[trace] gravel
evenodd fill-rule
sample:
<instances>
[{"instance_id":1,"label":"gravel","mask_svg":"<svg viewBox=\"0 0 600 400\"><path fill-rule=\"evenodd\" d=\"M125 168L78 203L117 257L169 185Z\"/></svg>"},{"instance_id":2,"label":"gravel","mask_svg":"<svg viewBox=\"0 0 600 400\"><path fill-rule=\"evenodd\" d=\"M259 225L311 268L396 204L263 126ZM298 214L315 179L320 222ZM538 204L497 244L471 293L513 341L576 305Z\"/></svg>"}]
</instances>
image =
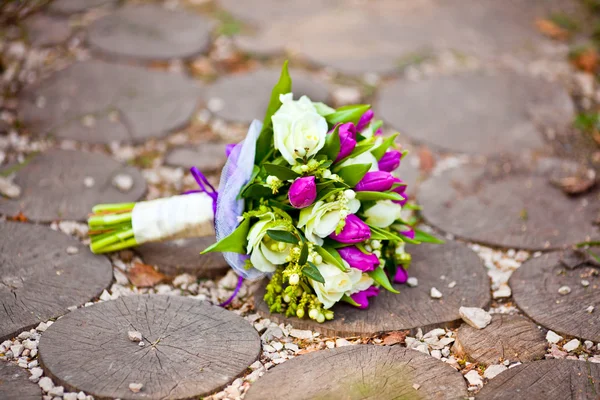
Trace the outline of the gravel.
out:
<instances>
[{"instance_id":1,"label":"gravel","mask_svg":"<svg viewBox=\"0 0 600 400\"><path fill-rule=\"evenodd\" d=\"M549 343L554 344L555 344L563 340L563 337L550 330L549 330L546 335L546 338Z\"/></svg>"},{"instance_id":2,"label":"gravel","mask_svg":"<svg viewBox=\"0 0 600 400\"><path fill-rule=\"evenodd\" d=\"M460 307L459 313L464 322L477 329L482 329L491 323L492 317L489 313L484 310L480 308L472 307Z\"/></svg>"},{"instance_id":3,"label":"gravel","mask_svg":"<svg viewBox=\"0 0 600 400\"><path fill-rule=\"evenodd\" d=\"M487 367L484 373L484 378L488 379L492 379L500 373L508 369L506 366L501 364L499 365L494 364Z\"/></svg>"},{"instance_id":4,"label":"gravel","mask_svg":"<svg viewBox=\"0 0 600 400\"><path fill-rule=\"evenodd\" d=\"M577 339L573 339L564 345L563 344L563 349L568 352L570 352L579 348L581 344L581 342Z\"/></svg>"}]
</instances>

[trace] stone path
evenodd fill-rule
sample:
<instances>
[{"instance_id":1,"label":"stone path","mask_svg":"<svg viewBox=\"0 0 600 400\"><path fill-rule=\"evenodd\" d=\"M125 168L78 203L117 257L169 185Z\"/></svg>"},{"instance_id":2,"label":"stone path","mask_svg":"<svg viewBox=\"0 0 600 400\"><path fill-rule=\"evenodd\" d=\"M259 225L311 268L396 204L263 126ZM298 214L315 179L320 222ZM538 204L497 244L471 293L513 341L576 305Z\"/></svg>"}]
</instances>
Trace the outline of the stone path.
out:
<instances>
[{"instance_id":1,"label":"stone path","mask_svg":"<svg viewBox=\"0 0 600 400\"><path fill-rule=\"evenodd\" d=\"M215 237L203 237L205 238L182 239L169 242L157 243L148 243L138 247L135 249L147 264L156 265L162 273L173 277L185 273L202 278L214 278L223 275L229 268L222 255L218 253L210 253L203 255L199 255L199 252L215 242Z\"/></svg>"},{"instance_id":2,"label":"stone path","mask_svg":"<svg viewBox=\"0 0 600 400\"><path fill-rule=\"evenodd\" d=\"M269 372L250 389L245 399L250 400L269 400L280 399L282 392L281 383L286 382L286 398L291 400L308 399L344 398L351 399L379 399L383 400L400 399L458 399L466 396L465 384L461 376L449 366L419 352L398 347L356 346L349 346L332 350L326 350L299 357L276 368Z\"/></svg>"},{"instance_id":3,"label":"stone path","mask_svg":"<svg viewBox=\"0 0 600 400\"><path fill-rule=\"evenodd\" d=\"M54 137L94 143L109 143L115 141L136 142L164 136L171 131L186 124L199 103L199 88L194 82L183 76L129 66L113 64L97 61L88 61L76 63L37 85L29 88L22 94L20 111L22 120L31 131L38 135L50 135Z\"/></svg>"},{"instance_id":4,"label":"stone path","mask_svg":"<svg viewBox=\"0 0 600 400\"><path fill-rule=\"evenodd\" d=\"M35 326L40 323L67 313L69 307L78 306L98 296L112 283L112 272L109 261L104 257L93 255L86 246L62 233L53 231L46 227L28 224L11 222L0 222L0 302L3 306L0 310L0 341L13 337L22 330Z\"/></svg>"},{"instance_id":5,"label":"stone path","mask_svg":"<svg viewBox=\"0 0 600 400\"><path fill-rule=\"evenodd\" d=\"M546 360L521 365L504 372L492 380L479 394L477 398L485 400L496 399L504 399L509 392L512 399L521 400L536 398L545 399L555 398L572 399L594 399L600 392L600 365L586 362L562 360Z\"/></svg>"},{"instance_id":6,"label":"stone path","mask_svg":"<svg viewBox=\"0 0 600 400\"><path fill-rule=\"evenodd\" d=\"M40 388L36 385L28 380L29 374L21 368L7 363L0 363L0 397L4 400L39 400L42 394Z\"/></svg>"},{"instance_id":7,"label":"stone path","mask_svg":"<svg viewBox=\"0 0 600 400\"><path fill-rule=\"evenodd\" d=\"M109 157L95 153L86 153L70 150L53 150L33 156L29 163L18 170L13 182L21 188L21 195L14 199L0 198L0 213L11 216L21 213L29 220L46 222L63 219L72 220L85 220L95 204L102 203L110 203L131 202L140 199L146 190L146 184L140 172L133 167L125 166Z\"/></svg>"},{"instance_id":8,"label":"stone path","mask_svg":"<svg viewBox=\"0 0 600 400\"><path fill-rule=\"evenodd\" d=\"M94 22L88 29L88 40L92 48L111 56L118 56L148 60L167 60L173 58L188 58L207 51L210 44L210 38L214 23L206 18L183 11L171 11L157 5L147 4L146 5L126 6L115 12Z\"/></svg>"},{"instance_id":9,"label":"stone path","mask_svg":"<svg viewBox=\"0 0 600 400\"><path fill-rule=\"evenodd\" d=\"M457 354L468 358L483 365L498 364L506 360L524 362L542 359L546 352L546 342L543 332L533 323L526 318L520 316L506 315L494 315L490 325L481 330L476 329L469 325L465 324L460 327L457 332L457 338L453 349Z\"/></svg>"},{"instance_id":10,"label":"stone path","mask_svg":"<svg viewBox=\"0 0 600 400\"><path fill-rule=\"evenodd\" d=\"M557 186L566 178L577 176L576 164L546 159L537 161L499 162L490 161L484 166L476 164L466 164L445 171L423 183L420 188L418 200L424 208L423 215L428 222L443 230L467 239L495 246L535 250L563 247L600 237L600 228L594 223L600 211L600 191L596 189L590 192L574 196L567 195Z\"/></svg>"},{"instance_id":11,"label":"stone path","mask_svg":"<svg viewBox=\"0 0 600 400\"><path fill-rule=\"evenodd\" d=\"M112 6L119 2L116 0L54 0L50 6L50 10L57 13L66 14L80 13L92 8L96 7L107 6Z\"/></svg>"},{"instance_id":12,"label":"stone path","mask_svg":"<svg viewBox=\"0 0 600 400\"><path fill-rule=\"evenodd\" d=\"M224 386L245 370L258 357L260 350L260 340L255 330L238 316L222 308L187 298L155 295L151 296L128 296L75 311L53 324L42 337L39 348L41 361L44 371L65 387L74 391L82 390L98 398L114 398L183 399L205 396Z\"/></svg>"},{"instance_id":13,"label":"stone path","mask_svg":"<svg viewBox=\"0 0 600 400\"><path fill-rule=\"evenodd\" d=\"M543 255L527 262L512 275L510 282L515 300L520 309L535 321L540 324L559 333L599 342L600 337L600 264L588 257L581 257L568 253L560 253L556 252Z\"/></svg>"},{"instance_id":14,"label":"stone path","mask_svg":"<svg viewBox=\"0 0 600 400\"><path fill-rule=\"evenodd\" d=\"M521 151L525 149L541 149L544 144L543 129L550 129L554 132L562 132L570 128L575 112L573 103L567 91L559 84L551 84L540 79L500 71L487 75L479 72L434 78L416 82L398 81L384 87L380 94L378 103L382 118L399 130L411 136L414 140L432 145L446 151L491 155ZM452 110L447 106L452 103Z\"/></svg>"},{"instance_id":15,"label":"stone path","mask_svg":"<svg viewBox=\"0 0 600 400\"><path fill-rule=\"evenodd\" d=\"M375 299L371 301L368 309L363 311L342 303L334 307L335 319L321 324L309 319L286 318L277 314L270 314L262 298L264 291L264 283L256 294L255 299L257 311L264 316L276 321L290 323L297 328L314 330L328 335L337 336L373 335L379 332L422 329L426 330L442 326L453 326L460 318L458 310L461 306L474 307L486 307L490 300L488 279L481 262L476 254L463 245L455 242L447 242L442 245L419 245L410 248L413 260L408 272L410 276L418 279L418 286L394 285L401 293L395 294L384 291ZM435 299L430 296L431 289L435 287L444 295L441 299Z\"/></svg>"}]
</instances>

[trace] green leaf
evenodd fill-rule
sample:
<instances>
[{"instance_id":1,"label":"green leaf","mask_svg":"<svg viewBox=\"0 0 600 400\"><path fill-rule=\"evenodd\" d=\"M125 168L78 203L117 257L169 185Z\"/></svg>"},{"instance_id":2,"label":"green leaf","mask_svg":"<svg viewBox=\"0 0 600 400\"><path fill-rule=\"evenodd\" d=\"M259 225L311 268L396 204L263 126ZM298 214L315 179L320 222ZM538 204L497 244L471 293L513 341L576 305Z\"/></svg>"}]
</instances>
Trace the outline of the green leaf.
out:
<instances>
[{"instance_id":1,"label":"green leaf","mask_svg":"<svg viewBox=\"0 0 600 400\"><path fill-rule=\"evenodd\" d=\"M407 202L403 207L403 209L410 210L422 210L422 207L413 202Z\"/></svg>"},{"instance_id":2,"label":"green leaf","mask_svg":"<svg viewBox=\"0 0 600 400\"><path fill-rule=\"evenodd\" d=\"M360 105L354 105L344 106L337 109L334 113L330 114L325 117L327 121L331 125L335 125L341 123L353 122L356 125L361 117L366 111L370 109L370 105Z\"/></svg>"},{"instance_id":3,"label":"green leaf","mask_svg":"<svg viewBox=\"0 0 600 400\"><path fill-rule=\"evenodd\" d=\"M303 265L306 264L308 257L308 246L306 242L303 242L302 245L301 251L298 263L299 265Z\"/></svg>"},{"instance_id":4,"label":"green leaf","mask_svg":"<svg viewBox=\"0 0 600 400\"><path fill-rule=\"evenodd\" d=\"M438 238L432 235L418 229L414 229L415 233L415 240L416 240L423 243L430 243L441 244L445 243L444 240Z\"/></svg>"},{"instance_id":5,"label":"green leaf","mask_svg":"<svg viewBox=\"0 0 600 400\"><path fill-rule=\"evenodd\" d=\"M254 165L252 174L248 182L241 188L240 192L237 197L237 199L241 199L243 194L245 190L247 190L249 186L253 184L253 182L260 172L260 168L258 166Z\"/></svg>"},{"instance_id":6,"label":"green leaf","mask_svg":"<svg viewBox=\"0 0 600 400\"><path fill-rule=\"evenodd\" d=\"M391 292L397 294L399 293L392 285L389 280L388 277L385 272L382 268L377 268L373 271L368 273L369 276L376 282L382 286L382 287Z\"/></svg>"},{"instance_id":7,"label":"green leaf","mask_svg":"<svg viewBox=\"0 0 600 400\"><path fill-rule=\"evenodd\" d=\"M339 126L335 126L337 127L331 133L327 134L323 148L319 151L319 155L320 154L326 155L329 160L335 160L340 151L340 143L339 130Z\"/></svg>"},{"instance_id":8,"label":"green leaf","mask_svg":"<svg viewBox=\"0 0 600 400\"><path fill-rule=\"evenodd\" d=\"M296 179L300 175L289 168L284 166L273 164L263 164L263 168L264 167L268 175L272 175L278 178L283 181Z\"/></svg>"},{"instance_id":9,"label":"green leaf","mask_svg":"<svg viewBox=\"0 0 600 400\"><path fill-rule=\"evenodd\" d=\"M285 211L295 211L296 209L290 205L273 199L269 199L268 201L269 205L273 207L278 208ZM253 208L248 208L251 209Z\"/></svg>"},{"instance_id":10,"label":"green leaf","mask_svg":"<svg viewBox=\"0 0 600 400\"><path fill-rule=\"evenodd\" d=\"M286 60L283 65L278 83L273 87L269 104L266 111L261 132L257 140L256 147L255 164L260 165L273 147L273 131L271 118L281 105L279 98L281 94L291 93L292 89L292 81L289 75L288 68L288 61Z\"/></svg>"},{"instance_id":11,"label":"green leaf","mask_svg":"<svg viewBox=\"0 0 600 400\"><path fill-rule=\"evenodd\" d=\"M340 192L344 190L344 188L328 187L322 191L318 193L317 200L315 201L320 201L332 195L335 195Z\"/></svg>"},{"instance_id":12,"label":"green leaf","mask_svg":"<svg viewBox=\"0 0 600 400\"><path fill-rule=\"evenodd\" d=\"M307 266L303 267L302 271L303 275L304 275L313 280L319 282L323 284L325 283L325 279L324 278L318 269L313 263L309 262Z\"/></svg>"},{"instance_id":13,"label":"green leaf","mask_svg":"<svg viewBox=\"0 0 600 400\"><path fill-rule=\"evenodd\" d=\"M377 120L371 123L371 127L373 130L373 132L375 132L380 128L382 127L383 123L383 121L381 120Z\"/></svg>"},{"instance_id":14,"label":"green leaf","mask_svg":"<svg viewBox=\"0 0 600 400\"><path fill-rule=\"evenodd\" d=\"M242 254L246 254L247 235L250 227L250 218L245 218L241 223L231 234L210 246L201 252L200 254L205 254L211 252L230 252Z\"/></svg>"},{"instance_id":15,"label":"green leaf","mask_svg":"<svg viewBox=\"0 0 600 400\"><path fill-rule=\"evenodd\" d=\"M334 113L336 110L321 102L312 102L315 107L318 114L322 116L326 116Z\"/></svg>"},{"instance_id":16,"label":"green leaf","mask_svg":"<svg viewBox=\"0 0 600 400\"><path fill-rule=\"evenodd\" d=\"M281 242L293 244L297 244L299 242L298 238L291 233L291 232L286 231L269 229L268 231L267 229L267 235L272 239L276 241Z\"/></svg>"},{"instance_id":17,"label":"green leaf","mask_svg":"<svg viewBox=\"0 0 600 400\"><path fill-rule=\"evenodd\" d=\"M341 299L341 301L343 301L356 307L360 307L360 304L356 303L351 297L347 295L343 295Z\"/></svg>"},{"instance_id":18,"label":"green leaf","mask_svg":"<svg viewBox=\"0 0 600 400\"><path fill-rule=\"evenodd\" d=\"M377 192L365 191L356 192L356 199L363 201L391 200L395 200L399 201L403 199L403 197L397 193L393 192Z\"/></svg>"},{"instance_id":19,"label":"green leaf","mask_svg":"<svg viewBox=\"0 0 600 400\"><path fill-rule=\"evenodd\" d=\"M360 181L369 170L371 168L371 164L355 164L344 167L339 170L337 174L341 177L348 186L353 187Z\"/></svg>"},{"instance_id":20,"label":"green leaf","mask_svg":"<svg viewBox=\"0 0 600 400\"><path fill-rule=\"evenodd\" d=\"M392 146L394 142L396 137L398 134L396 133L386 138L382 144L370 152L375 156L375 158L379 161L390 147Z\"/></svg>"},{"instance_id":21,"label":"green leaf","mask_svg":"<svg viewBox=\"0 0 600 400\"><path fill-rule=\"evenodd\" d=\"M356 146L352 152L346 157L338 161L336 164L340 164L344 162L349 159L353 158L368 151L373 147L373 143L368 143L364 144L361 144Z\"/></svg>"},{"instance_id":22,"label":"green leaf","mask_svg":"<svg viewBox=\"0 0 600 400\"><path fill-rule=\"evenodd\" d=\"M596 262L600 263L600 255L596 254L590 250L586 250L586 251L590 256L596 260Z\"/></svg>"},{"instance_id":23,"label":"green leaf","mask_svg":"<svg viewBox=\"0 0 600 400\"><path fill-rule=\"evenodd\" d=\"M331 247L327 247L315 246L315 249L319 255L323 258L323 261L330 264L335 266L341 270L345 272L347 270L343 263L343 261L337 250Z\"/></svg>"},{"instance_id":24,"label":"green leaf","mask_svg":"<svg viewBox=\"0 0 600 400\"><path fill-rule=\"evenodd\" d=\"M255 198L259 199L260 198L272 196L272 190L269 188L259 183L254 183L246 188L241 195L242 198Z\"/></svg>"},{"instance_id":25,"label":"green leaf","mask_svg":"<svg viewBox=\"0 0 600 400\"><path fill-rule=\"evenodd\" d=\"M406 241L401 237L387 230L380 228L374 226L368 225L371 231L371 238L372 240L374 234L378 235L377 240L389 240L393 241L402 242Z\"/></svg>"}]
</instances>

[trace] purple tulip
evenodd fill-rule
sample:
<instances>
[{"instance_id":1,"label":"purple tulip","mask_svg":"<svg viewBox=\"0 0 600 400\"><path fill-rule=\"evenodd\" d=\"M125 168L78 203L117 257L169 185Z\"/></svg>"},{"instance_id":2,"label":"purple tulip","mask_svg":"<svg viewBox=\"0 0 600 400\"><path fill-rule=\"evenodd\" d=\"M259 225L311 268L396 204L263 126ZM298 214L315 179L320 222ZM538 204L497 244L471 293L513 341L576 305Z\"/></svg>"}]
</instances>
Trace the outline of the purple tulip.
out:
<instances>
[{"instance_id":1,"label":"purple tulip","mask_svg":"<svg viewBox=\"0 0 600 400\"><path fill-rule=\"evenodd\" d=\"M389 190L393 185L395 181L393 176L389 172L383 171L372 171L366 173L359 183L357 183L354 189L356 191L370 191L381 192Z\"/></svg>"},{"instance_id":2,"label":"purple tulip","mask_svg":"<svg viewBox=\"0 0 600 400\"><path fill-rule=\"evenodd\" d=\"M225 149L226 157L230 157L229 156L235 147L237 145L234 143L230 143L232 144L227 144Z\"/></svg>"},{"instance_id":3,"label":"purple tulip","mask_svg":"<svg viewBox=\"0 0 600 400\"><path fill-rule=\"evenodd\" d=\"M380 290L378 287L372 286L365 290L355 293L351 295L352 300L359 304L358 308L362 309L366 309L369 305L368 298L373 297L378 295Z\"/></svg>"},{"instance_id":4,"label":"purple tulip","mask_svg":"<svg viewBox=\"0 0 600 400\"><path fill-rule=\"evenodd\" d=\"M374 112L373 111L369 109L363 114L359 120L356 129L359 133L360 132L370 123L374 116Z\"/></svg>"},{"instance_id":5,"label":"purple tulip","mask_svg":"<svg viewBox=\"0 0 600 400\"><path fill-rule=\"evenodd\" d=\"M399 186L391 190L394 192L402 196L404 198L401 200L393 200L394 203L399 204L403 206L407 203L408 199L408 197L405 193L407 185L402 185L404 186ZM397 178L394 178L394 183L404 183L401 179Z\"/></svg>"},{"instance_id":6,"label":"purple tulip","mask_svg":"<svg viewBox=\"0 0 600 400\"><path fill-rule=\"evenodd\" d=\"M351 244L358 243L368 240L371 236L370 228L360 218L353 214L346 216L345 225L340 234L332 233L329 237L334 240L343 243Z\"/></svg>"},{"instance_id":7,"label":"purple tulip","mask_svg":"<svg viewBox=\"0 0 600 400\"><path fill-rule=\"evenodd\" d=\"M339 130L338 130L340 141L340 151L338 155L335 160L336 162L350 155L356 146L356 129L353 123L346 123L339 126Z\"/></svg>"},{"instance_id":8,"label":"purple tulip","mask_svg":"<svg viewBox=\"0 0 600 400\"><path fill-rule=\"evenodd\" d=\"M414 239L415 237L415 233L414 229L408 226L404 226L405 230L397 232L399 233L410 239Z\"/></svg>"},{"instance_id":9,"label":"purple tulip","mask_svg":"<svg viewBox=\"0 0 600 400\"><path fill-rule=\"evenodd\" d=\"M312 204L316 198L317 193L315 180L315 176L306 176L308 177L297 178L292 184L289 190L288 196L291 204L294 208L304 208Z\"/></svg>"},{"instance_id":10,"label":"purple tulip","mask_svg":"<svg viewBox=\"0 0 600 400\"><path fill-rule=\"evenodd\" d=\"M376 132L375 131L374 136L383 136L383 132L381 128L378 128Z\"/></svg>"},{"instance_id":11,"label":"purple tulip","mask_svg":"<svg viewBox=\"0 0 600 400\"><path fill-rule=\"evenodd\" d=\"M398 265L397 268L394 279L395 284L396 283L402 283L400 284L406 283L408 278L408 274L406 270L404 269L402 265Z\"/></svg>"},{"instance_id":12,"label":"purple tulip","mask_svg":"<svg viewBox=\"0 0 600 400\"><path fill-rule=\"evenodd\" d=\"M373 254L366 254L353 245L348 247L340 248L338 251L342 259L343 259L352 267L361 271L366 272L373 271L380 263L379 259Z\"/></svg>"},{"instance_id":13,"label":"purple tulip","mask_svg":"<svg viewBox=\"0 0 600 400\"><path fill-rule=\"evenodd\" d=\"M392 172L399 167L402 154L396 150L389 150L381 158L378 163L379 169L382 171Z\"/></svg>"}]
</instances>

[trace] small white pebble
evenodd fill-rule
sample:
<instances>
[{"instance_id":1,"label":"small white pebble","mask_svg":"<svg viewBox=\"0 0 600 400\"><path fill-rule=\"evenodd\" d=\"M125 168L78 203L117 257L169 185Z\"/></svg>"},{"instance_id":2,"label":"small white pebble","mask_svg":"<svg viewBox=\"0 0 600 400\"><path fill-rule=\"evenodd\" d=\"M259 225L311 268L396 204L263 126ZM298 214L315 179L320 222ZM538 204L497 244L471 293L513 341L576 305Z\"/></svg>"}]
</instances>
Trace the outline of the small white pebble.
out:
<instances>
[{"instance_id":1,"label":"small white pebble","mask_svg":"<svg viewBox=\"0 0 600 400\"><path fill-rule=\"evenodd\" d=\"M435 299L439 299L442 298L443 295L442 294L439 290L434 287L432 287L430 291L430 297Z\"/></svg>"},{"instance_id":2,"label":"small white pebble","mask_svg":"<svg viewBox=\"0 0 600 400\"><path fill-rule=\"evenodd\" d=\"M584 287L588 287L590 284L591 283L587 280L581 280L581 285Z\"/></svg>"},{"instance_id":3,"label":"small white pebble","mask_svg":"<svg viewBox=\"0 0 600 400\"><path fill-rule=\"evenodd\" d=\"M137 393L141 391L143 387L143 384L141 383L130 383L129 386L129 390L133 392L133 393Z\"/></svg>"},{"instance_id":4,"label":"small white pebble","mask_svg":"<svg viewBox=\"0 0 600 400\"><path fill-rule=\"evenodd\" d=\"M53 382L52 381L49 377L44 377L39 380L38 384L43 391L46 392L50 391L54 386Z\"/></svg>"},{"instance_id":5,"label":"small white pebble","mask_svg":"<svg viewBox=\"0 0 600 400\"><path fill-rule=\"evenodd\" d=\"M94 186L95 184L95 179L92 177L88 177L90 176L86 177L85 177L83 182L85 187L90 188Z\"/></svg>"},{"instance_id":6,"label":"small white pebble","mask_svg":"<svg viewBox=\"0 0 600 400\"><path fill-rule=\"evenodd\" d=\"M64 387L62 386L56 386L52 388L48 391L48 393L49 395L55 397L62 397L64 393Z\"/></svg>"},{"instance_id":7,"label":"small white pebble","mask_svg":"<svg viewBox=\"0 0 600 400\"><path fill-rule=\"evenodd\" d=\"M36 328L36 330L40 332L44 332L46 330L48 326L45 322L41 322Z\"/></svg>"},{"instance_id":8,"label":"small white pebble","mask_svg":"<svg viewBox=\"0 0 600 400\"><path fill-rule=\"evenodd\" d=\"M563 347L564 350L568 352L570 352L576 350L580 345L581 344L579 340L577 339L572 339L572 340L566 343Z\"/></svg>"},{"instance_id":9,"label":"small white pebble","mask_svg":"<svg viewBox=\"0 0 600 400\"><path fill-rule=\"evenodd\" d=\"M586 312L590 313L590 314L594 311L595 307L593 306L589 306L586 310Z\"/></svg>"},{"instance_id":10,"label":"small white pebble","mask_svg":"<svg viewBox=\"0 0 600 400\"><path fill-rule=\"evenodd\" d=\"M567 286L563 286L558 289L558 293L562 295L566 295L570 293L571 292L571 288Z\"/></svg>"},{"instance_id":11,"label":"small white pebble","mask_svg":"<svg viewBox=\"0 0 600 400\"><path fill-rule=\"evenodd\" d=\"M415 390L419 390L421 386L421 385L415 383L415 384L412 385L412 386Z\"/></svg>"},{"instance_id":12,"label":"small white pebble","mask_svg":"<svg viewBox=\"0 0 600 400\"><path fill-rule=\"evenodd\" d=\"M456 285L456 281L453 281L449 283L447 287L450 288L454 288Z\"/></svg>"},{"instance_id":13,"label":"small white pebble","mask_svg":"<svg viewBox=\"0 0 600 400\"><path fill-rule=\"evenodd\" d=\"M130 341L135 342L141 342L142 338L142 334L140 332L136 331L128 331L128 337Z\"/></svg>"},{"instance_id":14,"label":"small white pebble","mask_svg":"<svg viewBox=\"0 0 600 400\"><path fill-rule=\"evenodd\" d=\"M78 253L79 251L79 249L77 247L73 246L68 246L66 249L66 253L70 255L74 255Z\"/></svg>"},{"instance_id":15,"label":"small white pebble","mask_svg":"<svg viewBox=\"0 0 600 400\"><path fill-rule=\"evenodd\" d=\"M418 279L415 277L409 277L406 282L409 287L417 287L418 285Z\"/></svg>"},{"instance_id":16,"label":"small white pebble","mask_svg":"<svg viewBox=\"0 0 600 400\"><path fill-rule=\"evenodd\" d=\"M552 344L555 344L563 340L563 337L557 334L551 330L550 329L547 333L546 338L547 341Z\"/></svg>"},{"instance_id":17,"label":"small white pebble","mask_svg":"<svg viewBox=\"0 0 600 400\"><path fill-rule=\"evenodd\" d=\"M589 350L592 349L593 345L594 345L592 341L586 340L584 343L585 348Z\"/></svg>"},{"instance_id":18,"label":"small white pebble","mask_svg":"<svg viewBox=\"0 0 600 400\"><path fill-rule=\"evenodd\" d=\"M112 180L112 184L120 191L122 192L126 192L130 191L133 186L134 182L132 176L131 176L127 174L116 174Z\"/></svg>"},{"instance_id":19,"label":"small white pebble","mask_svg":"<svg viewBox=\"0 0 600 400\"><path fill-rule=\"evenodd\" d=\"M505 365L491 365L486 368L486 369L484 373L484 377L487 379L491 379L493 378L502 372L508 369Z\"/></svg>"},{"instance_id":20,"label":"small white pebble","mask_svg":"<svg viewBox=\"0 0 600 400\"><path fill-rule=\"evenodd\" d=\"M141 342L140 340L139 345L141 347L145 346L145 344L142 340Z\"/></svg>"}]
</instances>

